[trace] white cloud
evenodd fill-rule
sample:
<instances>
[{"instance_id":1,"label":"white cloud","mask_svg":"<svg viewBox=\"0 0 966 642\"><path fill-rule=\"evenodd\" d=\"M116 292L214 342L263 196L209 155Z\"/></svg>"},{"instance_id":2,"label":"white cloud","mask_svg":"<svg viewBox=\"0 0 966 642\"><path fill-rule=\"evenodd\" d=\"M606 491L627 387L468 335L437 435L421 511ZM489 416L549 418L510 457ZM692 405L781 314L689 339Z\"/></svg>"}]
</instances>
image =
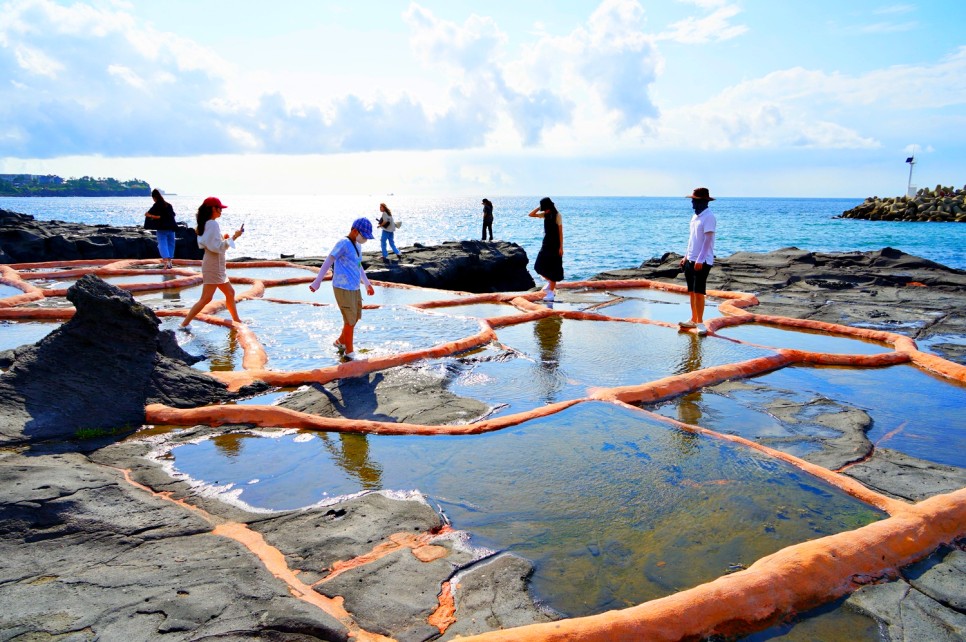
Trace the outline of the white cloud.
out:
<instances>
[{"instance_id":1,"label":"white cloud","mask_svg":"<svg viewBox=\"0 0 966 642\"><path fill-rule=\"evenodd\" d=\"M709 1L696 0L692 2L705 10L714 10L708 15L700 18L690 17L672 24L669 30L657 35L657 40L670 40L686 44L702 44L729 40L745 34L749 28L744 25L732 24L731 20L742 12L741 8L736 5L713 0Z\"/></svg>"},{"instance_id":2,"label":"white cloud","mask_svg":"<svg viewBox=\"0 0 966 642\"><path fill-rule=\"evenodd\" d=\"M64 69L64 65L43 52L28 46L20 46L15 48L14 53L17 62L21 69L31 74L47 77L52 79L56 78L57 74Z\"/></svg>"}]
</instances>

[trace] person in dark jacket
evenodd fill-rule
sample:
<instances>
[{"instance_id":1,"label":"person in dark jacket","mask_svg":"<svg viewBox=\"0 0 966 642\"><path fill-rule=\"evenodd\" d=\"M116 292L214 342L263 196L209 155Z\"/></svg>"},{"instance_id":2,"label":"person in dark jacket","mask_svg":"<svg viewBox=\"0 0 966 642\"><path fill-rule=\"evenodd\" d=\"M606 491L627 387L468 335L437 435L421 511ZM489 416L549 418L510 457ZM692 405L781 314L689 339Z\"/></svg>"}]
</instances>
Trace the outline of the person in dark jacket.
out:
<instances>
[{"instance_id":1,"label":"person in dark jacket","mask_svg":"<svg viewBox=\"0 0 966 642\"><path fill-rule=\"evenodd\" d=\"M173 267L172 261L174 257L175 245L175 233L177 226L174 209L163 197L158 189L154 189L151 193L154 203L145 216L147 221L153 222L152 228L156 230L158 249L163 262L163 269L169 269Z\"/></svg>"}]
</instances>

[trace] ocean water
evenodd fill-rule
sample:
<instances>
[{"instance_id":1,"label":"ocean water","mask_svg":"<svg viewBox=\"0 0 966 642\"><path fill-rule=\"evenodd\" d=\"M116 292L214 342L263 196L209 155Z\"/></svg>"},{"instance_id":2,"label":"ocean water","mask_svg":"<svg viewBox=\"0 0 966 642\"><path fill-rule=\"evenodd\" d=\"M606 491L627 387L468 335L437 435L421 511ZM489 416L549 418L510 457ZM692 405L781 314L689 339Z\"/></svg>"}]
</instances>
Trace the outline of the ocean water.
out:
<instances>
[{"instance_id":1,"label":"ocean water","mask_svg":"<svg viewBox=\"0 0 966 642\"><path fill-rule=\"evenodd\" d=\"M323 257L357 217L377 218L380 201L386 203L403 226L396 232L396 245L404 250L415 243L430 245L445 241L480 238L482 215L480 197L383 196L298 196L218 195L228 206L221 223L227 232L245 222L246 232L228 258L251 257L277 259L282 254ZM836 219L842 212L859 204L863 199L771 198L719 198L711 205L718 219L716 255L722 258L738 251L764 252L791 246L810 251L865 251L891 247L959 269L966 269L966 227L955 223L906 223ZM636 267L644 261L670 251L684 253L691 210L688 199L679 197L556 197L551 195L564 218L566 280L584 279L606 270ZM39 220L59 220L91 224L140 225L151 198L21 198L1 197L0 209L30 214ZM534 262L542 236L542 220L526 217L539 201L539 196L494 197L494 238L519 243ZM203 195L172 195L168 197L181 221L191 225ZM367 251L379 251L379 235L365 246Z\"/></svg>"}]
</instances>

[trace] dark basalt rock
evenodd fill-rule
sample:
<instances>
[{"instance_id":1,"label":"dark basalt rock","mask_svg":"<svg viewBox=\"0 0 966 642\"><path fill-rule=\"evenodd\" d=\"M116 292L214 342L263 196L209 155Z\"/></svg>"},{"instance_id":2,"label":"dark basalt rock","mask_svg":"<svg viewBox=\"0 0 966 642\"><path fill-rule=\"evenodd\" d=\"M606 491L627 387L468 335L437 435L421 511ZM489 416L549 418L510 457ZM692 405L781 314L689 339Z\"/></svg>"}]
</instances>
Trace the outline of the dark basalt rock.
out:
<instances>
[{"instance_id":1,"label":"dark basalt rock","mask_svg":"<svg viewBox=\"0 0 966 642\"><path fill-rule=\"evenodd\" d=\"M528 258L524 249L516 243L470 241L444 242L435 246L424 246L418 243L410 247L401 248L404 255L399 260L394 256L385 261L379 252L367 252L363 254L363 264L370 279L437 289L456 290L477 293L528 291L536 285L527 269ZM319 267L324 261L325 257L310 257L298 259L287 259L297 263Z\"/></svg>"},{"instance_id":2,"label":"dark basalt rock","mask_svg":"<svg viewBox=\"0 0 966 642\"><path fill-rule=\"evenodd\" d=\"M36 221L33 216L11 212L0 209L0 264L76 260L111 259L142 259L159 258L156 238L153 232L135 226L89 225L59 221ZM203 252L197 245L196 233L192 228L181 225L176 232L175 258L186 259L202 259Z\"/></svg>"},{"instance_id":3,"label":"dark basalt rock","mask_svg":"<svg viewBox=\"0 0 966 642\"><path fill-rule=\"evenodd\" d=\"M93 429L107 433L131 431L145 423L145 404L157 402L182 407L225 401L233 397L222 383L190 368L187 364L198 360L180 350L170 331L159 332L160 321L150 309L134 300L131 294L88 274L68 290L67 297L77 309L74 317L36 344L8 351L3 360L10 368L0 379L0 443L72 438L81 429Z\"/></svg>"}]
</instances>

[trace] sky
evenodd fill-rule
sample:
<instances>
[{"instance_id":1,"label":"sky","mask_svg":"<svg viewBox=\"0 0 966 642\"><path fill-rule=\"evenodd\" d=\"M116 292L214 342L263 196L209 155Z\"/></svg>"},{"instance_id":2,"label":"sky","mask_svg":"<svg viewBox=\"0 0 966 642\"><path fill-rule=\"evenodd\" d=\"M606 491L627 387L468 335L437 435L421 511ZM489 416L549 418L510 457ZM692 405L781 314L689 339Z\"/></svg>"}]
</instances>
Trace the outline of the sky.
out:
<instances>
[{"instance_id":1,"label":"sky","mask_svg":"<svg viewBox=\"0 0 966 642\"><path fill-rule=\"evenodd\" d=\"M434 195L675 196L706 185L715 196L808 197L890 196L905 193L913 155L913 185L964 185L966 172L966 2L959 0L909 2L882 0L486 0L189 0L103 1L0 0L0 172L143 179L167 192L183 194L393 194Z\"/></svg>"}]
</instances>

